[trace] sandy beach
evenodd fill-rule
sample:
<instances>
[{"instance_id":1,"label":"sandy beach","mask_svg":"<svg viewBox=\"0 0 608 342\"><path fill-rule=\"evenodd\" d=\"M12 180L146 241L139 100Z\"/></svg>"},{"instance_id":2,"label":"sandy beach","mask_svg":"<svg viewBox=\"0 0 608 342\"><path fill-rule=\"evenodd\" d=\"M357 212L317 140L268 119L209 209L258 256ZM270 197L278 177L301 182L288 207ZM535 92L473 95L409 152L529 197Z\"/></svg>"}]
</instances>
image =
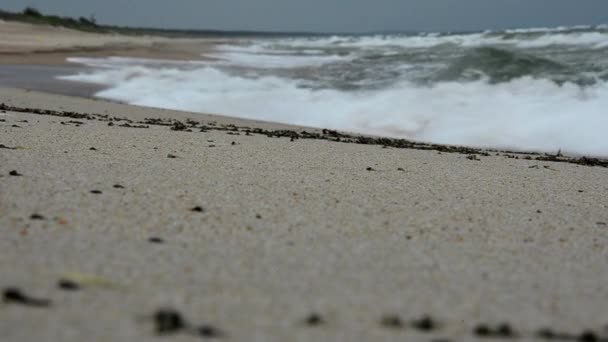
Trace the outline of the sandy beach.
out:
<instances>
[{"instance_id":1,"label":"sandy beach","mask_svg":"<svg viewBox=\"0 0 608 342\"><path fill-rule=\"evenodd\" d=\"M53 27L14 22L0 21L0 64L61 65L66 63L66 58L75 56L86 57L96 57L115 56L141 58L185 60L194 60L201 59L209 44L216 39L169 38L145 36L129 36L114 34L101 34L76 31L59 27Z\"/></svg>"},{"instance_id":2,"label":"sandy beach","mask_svg":"<svg viewBox=\"0 0 608 342\"><path fill-rule=\"evenodd\" d=\"M4 294L0 306L0 341L190 341L206 339L237 341L465 341L495 339L529 341L557 339L593 341L606 337L608 230L608 168L603 160L577 159L418 144L362 137L339 132L218 116L141 107L6 87L0 87L0 258L0 287ZM0 38L0 65L59 63L74 52L105 55L128 51L151 51L158 38L90 37L78 33L77 39L59 29L44 37L58 43L29 43L33 28L0 22L1 31L10 25L15 31ZM177 53L158 51L159 58L186 58L201 45L184 43ZM122 50L107 49L107 44L125 44Z\"/></svg>"}]
</instances>

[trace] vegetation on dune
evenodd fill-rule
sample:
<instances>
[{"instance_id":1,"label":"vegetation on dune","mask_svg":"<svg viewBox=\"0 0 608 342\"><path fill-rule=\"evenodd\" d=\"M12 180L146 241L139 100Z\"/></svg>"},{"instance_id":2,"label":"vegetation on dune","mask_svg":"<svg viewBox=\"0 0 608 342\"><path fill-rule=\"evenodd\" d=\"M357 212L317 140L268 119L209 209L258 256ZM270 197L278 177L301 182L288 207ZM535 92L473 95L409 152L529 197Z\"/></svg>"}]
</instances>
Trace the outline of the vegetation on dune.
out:
<instances>
[{"instance_id":1,"label":"vegetation on dune","mask_svg":"<svg viewBox=\"0 0 608 342\"><path fill-rule=\"evenodd\" d=\"M16 21L25 22L33 24L45 24L55 26L59 26L83 31L96 32L110 32L107 28L97 25L96 21L93 15L89 18L81 17L78 19L67 17L63 17L52 15L45 15L35 8L31 7L26 7L22 12L16 13L0 10L0 19L10 21Z\"/></svg>"},{"instance_id":2,"label":"vegetation on dune","mask_svg":"<svg viewBox=\"0 0 608 342\"><path fill-rule=\"evenodd\" d=\"M101 25L97 23L94 14L88 18L82 17L76 19L69 17L64 17L53 15L47 15L32 7L26 7L23 11L18 13L6 11L0 9L0 20L25 22L32 24L48 25L68 28L81 31L101 33L116 33L128 35L151 35L171 37L198 37L233 36L237 37L242 36L288 36L296 35L313 36L318 34L304 32L300 33L296 32L285 33L275 32L235 31L207 30L160 29L152 28L125 27L106 25Z\"/></svg>"}]
</instances>

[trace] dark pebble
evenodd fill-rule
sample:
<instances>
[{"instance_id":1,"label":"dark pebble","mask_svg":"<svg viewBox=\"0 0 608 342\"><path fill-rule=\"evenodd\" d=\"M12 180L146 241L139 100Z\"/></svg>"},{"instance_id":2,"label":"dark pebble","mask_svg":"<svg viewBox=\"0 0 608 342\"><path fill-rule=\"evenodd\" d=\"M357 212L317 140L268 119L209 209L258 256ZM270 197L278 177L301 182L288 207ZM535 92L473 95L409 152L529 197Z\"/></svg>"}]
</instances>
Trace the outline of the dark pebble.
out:
<instances>
[{"instance_id":1,"label":"dark pebble","mask_svg":"<svg viewBox=\"0 0 608 342\"><path fill-rule=\"evenodd\" d=\"M172 154L168 154L167 156L168 158L172 158L173 159L178 157Z\"/></svg>"},{"instance_id":2,"label":"dark pebble","mask_svg":"<svg viewBox=\"0 0 608 342\"><path fill-rule=\"evenodd\" d=\"M401 168L397 168L398 171L406 171L404 169L400 167Z\"/></svg>"},{"instance_id":3,"label":"dark pebble","mask_svg":"<svg viewBox=\"0 0 608 342\"><path fill-rule=\"evenodd\" d=\"M510 337L514 336L514 334L513 330L509 324L505 323L498 326L496 333L499 336L506 337Z\"/></svg>"},{"instance_id":4,"label":"dark pebble","mask_svg":"<svg viewBox=\"0 0 608 342\"><path fill-rule=\"evenodd\" d=\"M366 170L369 171L374 171L376 170L371 167L367 167Z\"/></svg>"},{"instance_id":5,"label":"dark pebble","mask_svg":"<svg viewBox=\"0 0 608 342\"><path fill-rule=\"evenodd\" d=\"M381 318L380 323L383 326L389 328L395 328L393 329L401 328L403 327L403 323L400 317L396 315L386 315Z\"/></svg>"},{"instance_id":6,"label":"dark pebble","mask_svg":"<svg viewBox=\"0 0 608 342\"><path fill-rule=\"evenodd\" d=\"M198 212L204 212L204 209L200 206L195 206L197 207L193 207L191 210L191 211Z\"/></svg>"},{"instance_id":7,"label":"dark pebble","mask_svg":"<svg viewBox=\"0 0 608 342\"><path fill-rule=\"evenodd\" d=\"M305 320L306 325L311 326L316 326L321 325L324 323L324 319L320 315L316 313L313 313L309 315Z\"/></svg>"},{"instance_id":8,"label":"dark pebble","mask_svg":"<svg viewBox=\"0 0 608 342\"><path fill-rule=\"evenodd\" d=\"M17 171L15 170L13 170L9 172L9 175L12 176L22 176L22 174L21 174Z\"/></svg>"},{"instance_id":9,"label":"dark pebble","mask_svg":"<svg viewBox=\"0 0 608 342\"><path fill-rule=\"evenodd\" d=\"M32 298L26 295L17 288L12 287L4 289L3 294L3 302L10 304L18 304L26 306L35 307L48 307L52 304L49 300L43 299Z\"/></svg>"},{"instance_id":10,"label":"dark pebble","mask_svg":"<svg viewBox=\"0 0 608 342\"><path fill-rule=\"evenodd\" d=\"M95 151L96 151L98 150L94 147L92 147L88 150Z\"/></svg>"},{"instance_id":11,"label":"dark pebble","mask_svg":"<svg viewBox=\"0 0 608 342\"><path fill-rule=\"evenodd\" d=\"M164 240L161 238L156 237L152 237L147 240L152 243L156 243L159 244L164 243Z\"/></svg>"},{"instance_id":12,"label":"dark pebble","mask_svg":"<svg viewBox=\"0 0 608 342\"><path fill-rule=\"evenodd\" d=\"M578 341L583 342L594 342L599 341L599 340L596 334L592 331L585 331L579 336Z\"/></svg>"},{"instance_id":13,"label":"dark pebble","mask_svg":"<svg viewBox=\"0 0 608 342\"><path fill-rule=\"evenodd\" d=\"M435 329L436 325L432 318L428 316L425 316L420 319L412 322L412 326L416 329L420 330L421 331L431 331Z\"/></svg>"},{"instance_id":14,"label":"dark pebble","mask_svg":"<svg viewBox=\"0 0 608 342\"><path fill-rule=\"evenodd\" d=\"M80 285L70 280L65 279L61 279L58 283L58 287L63 290L70 291L76 291L80 289Z\"/></svg>"},{"instance_id":15,"label":"dark pebble","mask_svg":"<svg viewBox=\"0 0 608 342\"><path fill-rule=\"evenodd\" d=\"M477 336L481 336L483 337L491 335L491 331L489 327L485 325L482 324L477 326L474 329L474 334Z\"/></svg>"},{"instance_id":16,"label":"dark pebble","mask_svg":"<svg viewBox=\"0 0 608 342\"><path fill-rule=\"evenodd\" d=\"M44 216L36 213L30 216L30 219L35 220L44 220L45 218Z\"/></svg>"},{"instance_id":17,"label":"dark pebble","mask_svg":"<svg viewBox=\"0 0 608 342\"><path fill-rule=\"evenodd\" d=\"M200 327L197 330L198 335L204 338L219 338L223 336L223 333L218 329L212 326L208 325L204 325Z\"/></svg>"},{"instance_id":18,"label":"dark pebble","mask_svg":"<svg viewBox=\"0 0 608 342\"><path fill-rule=\"evenodd\" d=\"M231 145L235 145L237 144L233 141L232 140Z\"/></svg>"},{"instance_id":19,"label":"dark pebble","mask_svg":"<svg viewBox=\"0 0 608 342\"><path fill-rule=\"evenodd\" d=\"M119 189L124 189L124 186L119 184L116 184L112 187Z\"/></svg>"},{"instance_id":20,"label":"dark pebble","mask_svg":"<svg viewBox=\"0 0 608 342\"><path fill-rule=\"evenodd\" d=\"M263 218L262 217L260 214L256 214L256 218L259 219Z\"/></svg>"},{"instance_id":21,"label":"dark pebble","mask_svg":"<svg viewBox=\"0 0 608 342\"><path fill-rule=\"evenodd\" d=\"M102 194L102 191L98 190L91 190L90 192L94 194Z\"/></svg>"},{"instance_id":22,"label":"dark pebble","mask_svg":"<svg viewBox=\"0 0 608 342\"><path fill-rule=\"evenodd\" d=\"M163 309L156 312L153 317L157 334L170 334L178 332L186 327L186 324L180 313L174 310L170 309Z\"/></svg>"}]
</instances>

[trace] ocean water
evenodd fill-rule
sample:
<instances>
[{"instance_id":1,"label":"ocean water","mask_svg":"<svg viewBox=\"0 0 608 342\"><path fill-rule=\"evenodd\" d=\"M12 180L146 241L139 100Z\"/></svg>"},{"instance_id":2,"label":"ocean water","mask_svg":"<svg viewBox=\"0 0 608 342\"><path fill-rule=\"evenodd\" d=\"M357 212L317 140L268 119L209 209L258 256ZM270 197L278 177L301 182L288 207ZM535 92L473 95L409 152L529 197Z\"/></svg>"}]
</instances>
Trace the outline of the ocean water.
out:
<instances>
[{"instance_id":1,"label":"ocean water","mask_svg":"<svg viewBox=\"0 0 608 342\"><path fill-rule=\"evenodd\" d=\"M547 152L564 152L577 155L608 156L608 25L462 33L437 33L261 38L242 39L218 46L211 54L213 61L174 62L124 58L91 59L74 57L70 61L89 66L89 71L60 78L95 83L105 87L96 97L140 105L219 114L438 143Z\"/></svg>"}]
</instances>

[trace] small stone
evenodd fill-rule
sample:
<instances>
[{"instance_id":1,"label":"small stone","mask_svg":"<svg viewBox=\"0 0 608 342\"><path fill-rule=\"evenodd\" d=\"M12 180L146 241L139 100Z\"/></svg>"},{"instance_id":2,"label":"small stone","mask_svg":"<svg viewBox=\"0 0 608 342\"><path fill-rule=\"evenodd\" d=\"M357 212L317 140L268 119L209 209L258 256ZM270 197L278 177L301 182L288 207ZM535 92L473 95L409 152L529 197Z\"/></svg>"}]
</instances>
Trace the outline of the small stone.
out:
<instances>
[{"instance_id":1,"label":"small stone","mask_svg":"<svg viewBox=\"0 0 608 342\"><path fill-rule=\"evenodd\" d=\"M399 171L406 171L402 168L400 167L396 169Z\"/></svg>"},{"instance_id":2,"label":"small stone","mask_svg":"<svg viewBox=\"0 0 608 342\"><path fill-rule=\"evenodd\" d=\"M76 291L80 289L80 285L75 282L72 281L67 279L63 279L58 282L58 287L63 290L70 291Z\"/></svg>"},{"instance_id":3,"label":"small stone","mask_svg":"<svg viewBox=\"0 0 608 342\"><path fill-rule=\"evenodd\" d=\"M124 186L119 184L116 184L112 187L119 189L124 189Z\"/></svg>"},{"instance_id":4,"label":"small stone","mask_svg":"<svg viewBox=\"0 0 608 342\"><path fill-rule=\"evenodd\" d=\"M321 325L324 323L324 319L317 313L311 313L305 320L306 325L311 326L316 326Z\"/></svg>"},{"instance_id":5,"label":"small stone","mask_svg":"<svg viewBox=\"0 0 608 342\"><path fill-rule=\"evenodd\" d=\"M92 147L88 150L95 151L96 151L98 150L94 147Z\"/></svg>"},{"instance_id":6,"label":"small stone","mask_svg":"<svg viewBox=\"0 0 608 342\"><path fill-rule=\"evenodd\" d=\"M374 171L376 170L371 167L367 167L366 170L369 171Z\"/></svg>"},{"instance_id":7,"label":"small stone","mask_svg":"<svg viewBox=\"0 0 608 342\"><path fill-rule=\"evenodd\" d=\"M200 206L196 206L192 208L191 211L198 212L204 212L204 209Z\"/></svg>"},{"instance_id":8,"label":"small stone","mask_svg":"<svg viewBox=\"0 0 608 342\"><path fill-rule=\"evenodd\" d=\"M174 310L170 309L163 309L156 312L153 317L157 334L172 334L178 332L186 327L186 324L180 313Z\"/></svg>"},{"instance_id":9,"label":"small stone","mask_svg":"<svg viewBox=\"0 0 608 342\"><path fill-rule=\"evenodd\" d=\"M156 237L152 237L147 240L152 243L156 243L159 244L164 243L164 240L161 238Z\"/></svg>"},{"instance_id":10,"label":"small stone","mask_svg":"<svg viewBox=\"0 0 608 342\"><path fill-rule=\"evenodd\" d=\"M474 329L474 333L475 335L485 337L483 336L488 336L491 334L491 330L490 329L487 325L481 324L479 325L477 325Z\"/></svg>"},{"instance_id":11,"label":"small stone","mask_svg":"<svg viewBox=\"0 0 608 342\"><path fill-rule=\"evenodd\" d=\"M218 329L210 325L203 325L197 329L198 335L199 335L204 338L218 338L223 336L223 333Z\"/></svg>"},{"instance_id":12,"label":"small stone","mask_svg":"<svg viewBox=\"0 0 608 342\"><path fill-rule=\"evenodd\" d=\"M169 158L173 158L171 159L177 158L177 156L172 154L168 154L167 157Z\"/></svg>"},{"instance_id":13,"label":"small stone","mask_svg":"<svg viewBox=\"0 0 608 342\"><path fill-rule=\"evenodd\" d=\"M578 341L583 342L595 342L599 340L596 334L592 331L588 331L585 331L579 336Z\"/></svg>"},{"instance_id":14,"label":"small stone","mask_svg":"<svg viewBox=\"0 0 608 342\"><path fill-rule=\"evenodd\" d=\"M412 326L417 329L423 331L431 331L435 329L436 325L432 318L428 316L425 316L420 319L413 322L412 321Z\"/></svg>"},{"instance_id":15,"label":"small stone","mask_svg":"<svg viewBox=\"0 0 608 342\"><path fill-rule=\"evenodd\" d=\"M49 300L43 299L32 298L26 295L17 288L11 287L4 289L3 294L3 302L10 304L18 304L26 306L35 307L47 307L51 305L51 303Z\"/></svg>"},{"instance_id":16,"label":"small stone","mask_svg":"<svg viewBox=\"0 0 608 342\"><path fill-rule=\"evenodd\" d=\"M15 170L13 170L9 172L9 175L12 176L22 176L22 174L21 174L17 171Z\"/></svg>"},{"instance_id":17,"label":"small stone","mask_svg":"<svg viewBox=\"0 0 608 342\"><path fill-rule=\"evenodd\" d=\"M499 325L497 329L496 334L503 337L510 337L514 336L514 333L511 327L508 323L504 323L500 325Z\"/></svg>"},{"instance_id":18,"label":"small stone","mask_svg":"<svg viewBox=\"0 0 608 342\"><path fill-rule=\"evenodd\" d=\"M98 190L91 190L90 192L94 194L102 194L102 191Z\"/></svg>"},{"instance_id":19,"label":"small stone","mask_svg":"<svg viewBox=\"0 0 608 342\"><path fill-rule=\"evenodd\" d=\"M44 216L36 213L30 216L30 219L35 220L44 220L45 218Z\"/></svg>"}]
</instances>

